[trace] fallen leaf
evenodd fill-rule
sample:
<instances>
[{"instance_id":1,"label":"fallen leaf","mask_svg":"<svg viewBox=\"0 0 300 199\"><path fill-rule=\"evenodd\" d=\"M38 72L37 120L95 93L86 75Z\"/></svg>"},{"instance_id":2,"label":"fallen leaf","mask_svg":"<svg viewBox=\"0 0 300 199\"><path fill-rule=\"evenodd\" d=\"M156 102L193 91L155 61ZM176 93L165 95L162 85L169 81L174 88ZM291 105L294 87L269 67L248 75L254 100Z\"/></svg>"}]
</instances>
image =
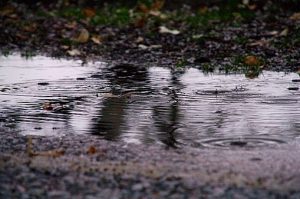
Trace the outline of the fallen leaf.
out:
<instances>
[{"instance_id":1,"label":"fallen leaf","mask_svg":"<svg viewBox=\"0 0 300 199\"><path fill-rule=\"evenodd\" d=\"M89 39L89 33L87 29L83 28L80 30L80 31L78 36L72 39L75 41L81 43L86 43Z\"/></svg>"},{"instance_id":2,"label":"fallen leaf","mask_svg":"<svg viewBox=\"0 0 300 199\"><path fill-rule=\"evenodd\" d=\"M282 36L287 36L289 31L288 27L287 29L286 27L283 31L281 31L279 35Z\"/></svg>"},{"instance_id":3,"label":"fallen leaf","mask_svg":"<svg viewBox=\"0 0 300 199\"><path fill-rule=\"evenodd\" d=\"M289 19L294 20L300 20L300 12L296 12L298 13L294 13L291 17L290 15Z\"/></svg>"},{"instance_id":4,"label":"fallen leaf","mask_svg":"<svg viewBox=\"0 0 300 199\"><path fill-rule=\"evenodd\" d=\"M140 36L135 40L135 43L142 43L144 40L144 38Z\"/></svg>"},{"instance_id":5,"label":"fallen leaf","mask_svg":"<svg viewBox=\"0 0 300 199\"><path fill-rule=\"evenodd\" d=\"M165 1L163 0L156 0L151 6L151 10L154 11L152 10L156 11L160 10L163 6Z\"/></svg>"},{"instance_id":6,"label":"fallen leaf","mask_svg":"<svg viewBox=\"0 0 300 199\"><path fill-rule=\"evenodd\" d=\"M18 39L23 40L28 40L28 36L24 35L20 33L17 33L16 36Z\"/></svg>"},{"instance_id":7,"label":"fallen leaf","mask_svg":"<svg viewBox=\"0 0 300 199\"><path fill-rule=\"evenodd\" d=\"M79 50L75 49L71 50L68 50L67 53L71 56L77 56L81 55L81 52Z\"/></svg>"},{"instance_id":8,"label":"fallen leaf","mask_svg":"<svg viewBox=\"0 0 300 199\"><path fill-rule=\"evenodd\" d=\"M247 65L252 66L256 66L261 65L261 61L255 56L249 55L251 56L246 56L244 59L244 63Z\"/></svg>"},{"instance_id":9,"label":"fallen leaf","mask_svg":"<svg viewBox=\"0 0 300 199\"><path fill-rule=\"evenodd\" d=\"M162 48L162 45L153 45L149 46L149 48L154 49Z\"/></svg>"},{"instance_id":10,"label":"fallen leaf","mask_svg":"<svg viewBox=\"0 0 300 199\"><path fill-rule=\"evenodd\" d=\"M84 10L82 11L85 16L85 17L90 18L94 17L96 14L96 10L92 8L84 8L86 9L82 9Z\"/></svg>"},{"instance_id":11,"label":"fallen leaf","mask_svg":"<svg viewBox=\"0 0 300 199\"><path fill-rule=\"evenodd\" d=\"M166 34L164 33L176 35L180 34L180 31L176 30L171 30L164 26L160 26L159 29L159 33L164 34Z\"/></svg>"},{"instance_id":12,"label":"fallen leaf","mask_svg":"<svg viewBox=\"0 0 300 199\"><path fill-rule=\"evenodd\" d=\"M29 32L35 32L37 28L37 24L36 23L32 23L32 24L24 26L23 29L24 31Z\"/></svg>"},{"instance_id":13,"label":"fallen leaf","mask_svg":"<svg viewBox=\"0 0 300 199\"><path fill-rule=\"evenodd\" d=\"M206 14L208 10L208 7L206 6L201 6L199 9L199 13L202 14Z\"/></svg>"},{"instance_id":14,"label":"fallen leaf","mask_svg":"<svg viewBox=\"0 0 300 199\"><path fill-rule=\"evenodd\" d=\"M7 6L3 8L0 10L0 16L9 16L14 14L15 10L15 8L10 6Z\"/></svg>"},{"instance_id":15,"label":"fallen leaf","mask_svg":"<svg viewBox=\"0 0 300 199\"><path fill-rule=\"evenodd\" d=\"M48 151L45 151L33 152L29 155L32 156L46 156L55 158L64 155L65 151L63 150L52 150Z\"/></svg>"},{"instance_id":16,"label":"fallen leaf","mask_svg":"<svg viewBox=\"0 0 300 199\"><path fill-rule=\"evenodd\" d=\"M87 152L89 155L92 155L96 153L97 151L97 150L94 146L90 146Z\"/></svg>"},{"instance_id":17,"label":"fallen leaf","mask_svg":"<svg viewBox=\"0 0 300 199\"><path fill-rule=\"evenodd\" d=\"M47 111L53 110L53 107L51 103L47 102L45 103L44 103L42 107L44 110L49 110Z\"/></svg>"},{"instance_id":18,"label":"fallen leaf","mask_svg":"<svg viewBox=\"0 0 300 199\"><path fill-rule=\"evenodd\" d=\"M193 34L192 39L199 39L205 36L202 34L196 34L198 35L194 35Z\"/></svg>"},{"instance_id":19,"label":"fallen leaf","mask_svg":"<svg viewBox=\"0 0 300 199\"><path fill-rule=\"evenodd\" d=\"M253 42L247 45L252 46L259 46L263 47L264 46L268 46L270 42L271 41L264 39L260 39L262 40L258 40Z\"/></svg>"},{"instance_id":20,"label":"fallen leaf","mask_svg":"<svg viewBox=\"0 0 300 199\"><path fill-rule=\"evenodd\" d=\"M248 5L248 9L251 10L255 10L257 7L257 5L255 4L250 4L252 5Z\"/></svg>"},{"instance_id":21,"label":"fallen leaf","mask_svg":"<svg viewBox=\"0 0 300 199\"><path fill-rule=\"evenodd\" d=\"M71 21L73 22L66 23L64 26L69 29L75 29L77 26L77 22L75 21Z\"/></svg>"},{"instance_id":22,"label":"fallen leaf","mask_svg":"<svg viewBox=\"0 0 300 199\"><path fill-rule=\"evenodd\" d=\"M138 47L139 48L143 50L149 49L147 48L149 47L143 44L139 44Z\"/></svg>"},{"instance_id":23,"label":"fallen leaf","mask_svg":"<svg viewBox=\"0 0 300 199\"><path fill-rule=\"evenodd\" d=\"M93 35L91 39L95 44L99 44L99 46L102 42L102 37L99 35L94 35L94 37Z\"/></svg>"},{"instance_id":24,"label":"fallen leaf","mask_svg":"<svg viewBox=\"0 0 300 199\"><path fill-rule=\"evenodd\" d=\"M274 30L274 31L267 32L267 35L274 36L278 35L278 31Z\"/></svg>"},{"instance_id":25,"label":"fallen leaf","mask_svg":"<svg viewBox=\"0 0 300 199\"><path fill-rule=\"evenodd\" d=\"M150 15L158 17L162 14L161 13L160 11L156 11L152 10L149 12L149 16Z\"/></svg>"},{"instance_id":26,"label":"fallen leaf","mask_svg":"<svg viewBox=\"0 0 300 199\"><path fill-rule=\"evenodd\" d=\"M70 47L71 46L63 45L60 47L65 50L69 49Z\"/></svg>"}]
</instances>

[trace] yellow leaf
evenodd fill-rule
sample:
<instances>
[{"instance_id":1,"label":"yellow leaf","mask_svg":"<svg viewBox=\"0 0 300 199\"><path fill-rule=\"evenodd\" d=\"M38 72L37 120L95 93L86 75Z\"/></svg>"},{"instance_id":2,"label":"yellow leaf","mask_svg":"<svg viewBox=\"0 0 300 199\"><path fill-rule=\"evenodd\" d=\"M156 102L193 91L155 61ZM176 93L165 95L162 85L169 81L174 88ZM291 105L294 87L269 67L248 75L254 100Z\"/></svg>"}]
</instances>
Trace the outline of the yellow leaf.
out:
<instances>
[{"instance_id":1,"label":"yellow leaf","mask_svg":"<svg viewBox=\"0 0 300 199\"><path fill-rule=\"evenodd\" d=\"M72 39L75 41L81 43L86 43L89 39L89 33L87 29L83 28L80 30L80 31L78 36Z\"/></svg>"}]
</instances>

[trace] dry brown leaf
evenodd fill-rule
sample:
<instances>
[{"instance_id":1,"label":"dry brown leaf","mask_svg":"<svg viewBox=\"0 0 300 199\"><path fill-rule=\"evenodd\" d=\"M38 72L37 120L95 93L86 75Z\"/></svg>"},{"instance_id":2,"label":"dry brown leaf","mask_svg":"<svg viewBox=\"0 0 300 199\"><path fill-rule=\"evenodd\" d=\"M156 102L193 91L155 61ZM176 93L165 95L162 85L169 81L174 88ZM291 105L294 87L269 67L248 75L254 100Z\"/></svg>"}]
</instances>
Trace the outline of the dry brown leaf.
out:
<instances>
[{"instance_id":1,"label":"dry brown leaf","mask_svg":"<svg viewBox=\"0 0 300 199\"><path fill-rule=\"evenodd\" d=\"M97 151L96 147L92 146L91 145L87 151L88 154L91 155L95 154Z\"/></svg>"},{"instance_id":2,"label":"dry brown leaf","mask_svg":"<svg viewBox=\"0 0 300 199\"><path fill-rule=\"evenodd\" d=\"M246 56L244 59L244 63L247 65L252 66L257 66L261 64L261 62L256 56L248 55L250 56Z\"/></svg>"},{"instance_id":3,"label":"dry brown leaf","mask_svg":"<svg viewBox=\"0 0 300 199\"><path fill-rule=\"evenodd\" d=\"M291 15L289 19L294 20L300 20L300 12L296 12L298 13L294 13L292 16Z\"/></svg>"},{"instance_id":4,"label":"dry brown leaf","mask_svg":"<svg viewBox=\"0 0 300 199\"><path fill-rule=\"evenodd\" d=\"M29 32L35 32L37 29L37 24L36 23L32 23L32 24L24 26L23 29L24 31Z\"/></svg>"},{"instance_id":5,"label":"dry brown leaf","mask_svg":"<svg viewBox=\"0 0 300 199\"><path fill-rule=\"evenodd\" d=\"M76 56L81 55L81 52L79 50L75 49L71 50L68 50L67 53L71 56Z\"/></svg>"},{"instance_id":6,"label":"dry brown leaf","mask_svg":"<svg viewBox=\"0 0 300 199\"><path fill-rule=\"evenodd\" d=\"M251 10L255 10L257 7L257 5L255 4L250 4L252 5L248 5L248 9Z\"/></svg>"},{"instance_id":7,"label":"dry brown leaf","mask_svg":"<svg viewBox=\"0 0 300 199\"><path fill-rule=\"evenodd\" d=\"M263 47L264 46L268 46L270 42L269 40L263 39L262 40L258 40L253 42L247 45L252 46L259 46Z\"/></svg>"},{"instance_id":8,"label":"dry brown leaf","mask_svg":"<svg viewBox=\"0 0 300 199\"><path fill-rule=\"evenodd\" d=\"M138 47L139 48L143 50L145 50L149 48L149 47L143 44L139 44Z\"/></svg>"},{"instance_id":9,"label":"dry brown leaf","mask_svg":"<svg viewBox=\"0 0 300 199\"><path fill-rule=\"evenodd\" d=\"M60 47L65 50L68 50L70 47L71 46L63 45Z\"/></svg>"},{"instance_id":10,"label":"dry brown leaf","mask_svg":"<svg viewBox=\"0 0 300 199\"><path fill-rule=\"evenodd\" d=\"M206 14L208 10L208 7L206 6L201 6L199 9L199 13L202 14Z\"/></svg>"},{"instance_id":11,"label":"dry brown leaf","mask_svg":"<svg viewBox=\"0 0 300 199\"><path fill-rule=\"evenodd\" d=\"M0 16L9 16L14 14L15 10L15 8L10 6L7 6L3 8L0 10Z\"/></svg>"},{"instance_id":12,"label":"dry brown leaf","mask_svg":"<svg viewBox=\"0 0 300 199\"><path fill-rule=\"evenodd\" d=\"M288 27L287 29L286 27L283 31L281 31L279 35L282 36L287 36L289 31Z\"/></svg>"},{"instance_id":13,"label":"dry brown leaf","mask_svg":"<svg viewBox=\"0 0 300 199\"><path fill-rule=\"evenodd\" d=\"M64 155L65 151L63 150L51 150L49 151L45 151L33 152L29 155L32 156L44 156L56 158L61 156Z\"/></svg>"},{"instance_id":14,"label":"dry brown leaf","mask_svg":"<svg viewBox=\"0 0 300 199\"><path fill-rule=\"evenodd\" d=\"M77 22L75 21L71 21L73 22L66 23L64 26L69 29L75 29L77 26Z\"/></svg>"},{"instance_id":15,"label":"dry brown leaf","mask_svg":"<svg viewBox=\"0 0 300 199\"><path fill-rule=\"evenodd\" d=\"M102 42L102 37L99 35L95 35L91 37L91 40L96 44L101 44Z\"/></svg>"},{"instance_id":16,"label":"dry brown leaf","mask_svg":"<svg viewBox=\"0 0 300 199\"><path fill-rule=\"evenodd\" d=\"M135 40L135 43L142 43L144 40L144 38L140 36Z\"/></svg>"},{"instance_id":17,"label":"dry brown leaf","mask_svg":"<svg viewBox=\"0 0 300 199\"><path fill-rule=\"evenodd\" d=\"M157 11L161 9L162 8L164 4L164 0L156 0L151 6L151 10L153 11Z\"/></svg>"},{"instance_id":18,"label":"dry brown leaf","mask_svg":"<svg viewBox=\"0 0 300 199\"><path fill-rule=\"evenodd\" d=\"M149 8L144 4L139 4L138 6L138 10L144 13L145 14L149 13Z\"/></svg>"},{"instance_id":19,"label":"dry brown leaf","mask_svg":"<svg viewBox=\"0 0 300 199\"><path fill-rule=\"evenodd\" d=\"M44 103L42 107L44 110L48 110L49 111L54 109L52 108L54 108L52 104L48 102L47 102L45 103Z\"/></svg>"},{"instance_id":20,"label":"dry brown leaf","mask_svg":"<svg viewBox=\"0 0 300 199\"><path fill-rule=\"evenodd\" d=\"M81 43L86 43L89 39L89 33L87 29L83 28L80 30L80 31L78 36L72 39L75 41Z\"/></svg>"},{"instance_id":21,"label":"dry brown leaf","mask_svg":"<svg viewBox=\"0 0 300 199\"><path fill-rule=\"evenodd\" d=\"M171 30L164 26L160 26L159 29L159 33L164 34L166 33L176 35L180 34L180 31L176 30Z\"/></svg>"},{"instance_id":22,"label":"dry brown leaf","mask_svg":"<svg viewBox=\"0 0 300 199\"><path fill-rule=\"evenodd\" d=\"M17 33L16 36L18 39L23 40L28 40L28 36L24 35L20 33Z\"/></svg>"},{"instance_id":23,"label":"dry brown leaf","mask_svg":"<svg viewBox=\"0 0 300 199\"><path fill-rule=\"evenodd\" d=\"M90 18L94 17L96 14L96 10L92 8L86 8L82 10L83 13L85 17Z\"/></svg>"}]
</instances>

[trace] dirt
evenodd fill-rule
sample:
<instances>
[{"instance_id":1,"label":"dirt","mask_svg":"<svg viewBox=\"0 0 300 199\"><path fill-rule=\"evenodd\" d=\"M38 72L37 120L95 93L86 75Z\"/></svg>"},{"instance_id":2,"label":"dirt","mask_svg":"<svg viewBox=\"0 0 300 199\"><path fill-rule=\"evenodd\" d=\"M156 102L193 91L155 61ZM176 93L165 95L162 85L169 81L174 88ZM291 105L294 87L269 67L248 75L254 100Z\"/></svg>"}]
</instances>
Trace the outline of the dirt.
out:
<instances>
[{"instance_id":1,"label":"dirt","mask_svg":"<svg viewBox=\"0 0 300 199\"><path fill-rule=\"evenodd\" d=\"M10 3L1 8L0 22L1 34L0 50L4 55L18 50L25 56L32 56L37 53L58 57L78 58L84 60L103 60L120 63L133 63L139 65L153 65L173 67L195 66L205 68L213 68L217 67L223 69L230 65L238 64L240 58L249 55L258 57L263 61L265 69L275 70L296 71L300 68L299 57L299 48L300 20L292 3L290 9L274 2L260 4L256 2L256 4L240 4L235 7L217 6L199 6L199 11L193 7L179 5L177 9L151 10L156 11L158 16L152 15L138 7L131 8L124 8L124 16L120 14L120 9L98 8L103 15L98 15L94 9L73 7L54 8L48 5L38 4L34 6L29 6L25 4ZM179 34L169 33L159 33L162 26L179 32ZM130 17L131 12L135 13Z\"/></svg>"},{"instance_id":2,"label":"dirt","mask_svg":"<svg viewBox=\"0 0 300 199\"><path fill-rule=\"evenodd\" d=\"M27 137L16 134L1 133L0 178L0 198L100 198L201 198L299 198L300 174L298 167L300 163L299 146L284 146L261 150L257 149L251 150L240 149L234 150L204 149L192 149L187 150L175 149L166 150L156 146L152 147L130 144L109 142L85 135L80 136L50 137Z\"/></svg>"}]
</instances>

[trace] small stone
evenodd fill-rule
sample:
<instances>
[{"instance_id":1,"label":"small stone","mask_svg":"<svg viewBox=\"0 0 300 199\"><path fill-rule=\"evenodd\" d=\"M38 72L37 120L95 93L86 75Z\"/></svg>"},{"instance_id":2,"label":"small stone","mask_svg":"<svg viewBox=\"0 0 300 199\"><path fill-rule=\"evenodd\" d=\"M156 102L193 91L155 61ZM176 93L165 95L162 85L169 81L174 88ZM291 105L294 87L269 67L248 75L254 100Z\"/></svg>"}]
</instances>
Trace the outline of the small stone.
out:
<instances>
[{"instance_id":1,"label":"small stone","mask_svg":"<svg viewBox=\"0 0 300 199\"><path fill-rule=\"evenodd\" d=\"M134 185L133 184L132 189L134 191L140 191L144 188L143 184L139 183Z\"/></svg>"}]
</instances>

